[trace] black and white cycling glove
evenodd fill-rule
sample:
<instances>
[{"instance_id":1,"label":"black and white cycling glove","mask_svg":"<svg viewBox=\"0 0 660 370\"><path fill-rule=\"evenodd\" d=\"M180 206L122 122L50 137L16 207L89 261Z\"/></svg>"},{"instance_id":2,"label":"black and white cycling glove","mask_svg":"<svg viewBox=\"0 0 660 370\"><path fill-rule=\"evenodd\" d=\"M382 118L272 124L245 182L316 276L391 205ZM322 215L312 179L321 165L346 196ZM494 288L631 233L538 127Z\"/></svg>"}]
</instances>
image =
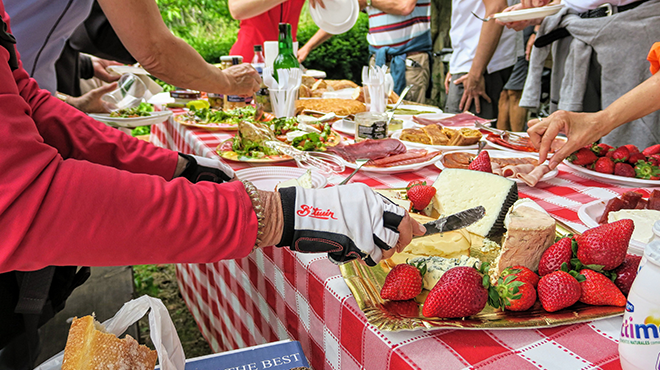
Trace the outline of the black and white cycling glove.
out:
<instances>
[{"instance_id":1,"label":"black and white cycling glove","mask_svg":"<svg viewBox=\"0 0 660 370\"><path fill-rule=\"evenodd\" d=\"M234 171L225 163L218 159L213 159L194 155L190 155L179 153L180 156L188 160L186 167L179 177L184 177L193 183L204 181L219 183L230 181L235 177Z\"/></svg>"},{"instance_id":2,"label":"black and white cycling glove","mask_svg":"<svg viewBox=\"0 0 660 370\"><path fill-rule=\"evenodd\" d=\"M382 257L382 250L388 250L396 246L399 238L398 227L405 214L405 210L389 201L372 190L364 184L358 183L321 189L306 189L298 186L280 189L284 219L284 229L282 239L278 246L289 246L292 250L309 253L327 252L330 260L339 264L358 258L362 259L370 266L376 265Z\"/></svg>"}]
</instances>

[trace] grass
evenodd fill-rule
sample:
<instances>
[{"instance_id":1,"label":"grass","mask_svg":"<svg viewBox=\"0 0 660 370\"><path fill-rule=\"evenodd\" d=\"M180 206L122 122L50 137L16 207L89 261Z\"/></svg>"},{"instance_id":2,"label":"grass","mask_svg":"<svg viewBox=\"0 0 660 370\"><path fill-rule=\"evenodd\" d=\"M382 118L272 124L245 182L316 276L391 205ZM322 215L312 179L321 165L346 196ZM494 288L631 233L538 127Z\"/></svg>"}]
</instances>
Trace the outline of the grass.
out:
<instances>
[{"instance_id":1,"label":"grass","mask_svg":"<svg viewBox=\"0 0 660 370\"><path fill-rule=\"evenodd\" d=\"M213 353L210 347L201 334L179 291L174 265L141 265L133 267L134 273L135 293L137 297L147 294L147 295L161 299L169 312L182 344L187 359ZM148 315L139 320L140 342L153 349L153 344L150 339Z\"/></svg>"}]
</instances>

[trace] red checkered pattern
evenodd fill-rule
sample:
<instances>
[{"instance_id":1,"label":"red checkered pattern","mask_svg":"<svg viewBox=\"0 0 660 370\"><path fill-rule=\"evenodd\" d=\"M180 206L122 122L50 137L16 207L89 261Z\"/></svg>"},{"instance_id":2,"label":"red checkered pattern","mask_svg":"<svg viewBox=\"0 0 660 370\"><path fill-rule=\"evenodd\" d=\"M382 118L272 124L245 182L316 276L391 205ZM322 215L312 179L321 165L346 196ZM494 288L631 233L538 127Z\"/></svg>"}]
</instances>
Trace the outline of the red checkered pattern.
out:
<instances>
[{"instance_id":1,"label":"red checkered pattern","mask_svg":"<svg viewBox=\"0 0 660 370\"><path fill-rule=\"evenodd\" d=\"M383 332L368 324L336 266L321 255L300 254L285 248L268 247L257 250L246 258L209 264L182 264L177 266L177 275L181 291L204 336L216 352L230 350L288 338L300 341L308 359L314 369L473 369L620 369L617 346L621 317L547 329L505 330L445 330L397 332ZM552 214L577 229L584 229L577 216L577 210L581 205L597 199L606 199L629 190L586 179L562 166L557 177L534 188L520 186L520 196L532 198ZM213 157L218 144L233 134L186 128L171 121L154 126L151 139L155 144L182 152ZM374 187L404 187L409 181L423 178L432 182L440 171L430 166L421 170L409 173L387 175L361 172L353 178ZM348 172L328 178L329 184L337 184ZM230 163L235 169L244 168L245 164Z\"/></svg>"}]
</instances>

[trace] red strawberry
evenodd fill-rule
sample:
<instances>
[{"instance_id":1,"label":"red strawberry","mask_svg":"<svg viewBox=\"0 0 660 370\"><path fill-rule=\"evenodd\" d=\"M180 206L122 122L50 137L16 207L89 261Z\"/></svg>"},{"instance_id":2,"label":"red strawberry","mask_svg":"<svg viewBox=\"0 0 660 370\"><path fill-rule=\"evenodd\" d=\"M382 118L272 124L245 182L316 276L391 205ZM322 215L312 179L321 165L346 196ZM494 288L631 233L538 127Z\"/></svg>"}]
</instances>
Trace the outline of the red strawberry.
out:
<instances>
[{"instance_id":1,"label":"red strawberry","mask_svg":"<svg viewBox=\"0 0 660 370\"><path fill-rule=\"evenodd\" d=\"M630 154L629 150L624 146L623 146L616 148L612 153L612 159L616 162L627 162L628 158L629 158Z\"/></svg>"},{"instance_id":2,"label":"red strawberry","mask_svg":"<svg viewBox=\"0 0 660 370\"><path fill-rule=\"evenodd\" d=\"M649 156L648 155L647 160L648 162L655 166L660 166L660 154L653 154Z\"/></svg>"},{"instance_id":3,"label":"red strawberry","mask_svg":"<svg viewBox=\"0 0 660 370\"><path fill-rule=\"evenodd\" d=\"M633 167L629 164L627 163L616 163L614 169L614 174L619 176L630 177L635 177L635 171Z\"/></svg>"},{"instance_id":4,"label":"red strawberry","mask_svg":"<svg viewBox=\"0 0 660 370\"><path fill-rule=\"evenodd\" d=\"M524 266L516 265L517 266L512 266L502 271L501 276L505 279L509 276L513 276L516 278L512 281L520 281L529 283L535 288L537 287L539 279L538 275L528 268Z\"/></svg>"},{"instance_id":5,"label":"red strawberry","mask_svg":"<svg viewBox=\"0 0 660 370\"><path fill-rule=\"evenodd\" d=\"M420 267L405 263L397 265L390 271L386 277L380 294L382 299L397 300L406 300L414 298L421 293L423 284L422 277L426 270L425 264Z\"/></svg>"},{"instance_id":6,"label":"red strawberry","mask_svg":"<svg viewBox=\"0 0 660 370\"><path fill-rule=\"evenodd\" d=\"M624 219L611 223L602 225L588 230L576 237L577 245L577 256L580 262L585 265L601 265L603 270L611 270L616 268L624 261L634 227L633 221L629 219Z\"/></svg>"},{"instance_id":7,"label":"red strawberry","mask_svg":"<svg viewBox=\"0 0 660 370\"><path fill-rule=\"evenodd\" d=\"M425 185L415 185L410 188L407 192L408 199L412 202L414 209L420 211L426 208L433 198L437 190L433 186Z\"/></svg>"},{"instance_id":8,"label":"red strawberry","mask_svg":"<svg viewBox=\"0 0 660 370\"><path fill-rule=\"evenodd\" d=\"M650 179L654 177L660 176L660 168L648 162L642 161L637 162L634 168L635 177L642 179Z\"/></svg>"},{"instance_id":9,"label":"red strawberry","mask_svg":"<svg viewBox=\"0 0 660 370\"><path fill-rule=\"evenodd\" d=\"M520 281L513 281L514 284L512 288L510 284L506 284L506 279L502 282L500 278L501 283L498 283L497 288L498 293L502 301L501 305L503 309L513 311L525 311L532 307L535 304L537 296L536 290L532 284Z\"/></svg>"},{"instance_id":10,"label":"red strawberry","mask_svg":"<svg viewBox=\"0 0 660 370\"><path fill-rule=\"evenodd\" d=\"M615 165L611 158L605 157L601 157L595 162L594 166L594 170L601 173L609 174L613 174Z\"/></svg>"},{"instance_id":11,"label":"red strawberry","mask_svg":"<svg viewBox=\"0 0 660 370\"><path fill-rule=\"evenodd\" d=\"M539 275L543 276L560 269L563 263L566 263L570 267L570 261L573 255L572 248L573 238L562 238L546 250L543 254L540 260L538 269Z\"/></svg>"},{"instance_id":12,"label":"red strawberry","mask_svg":"<svg viewBox=\"0 0 660 370\"><path fill-rule=\"evenodd\" d=\"M470 162L468 169L473 170L490 173L492 173L492 169L491 164L490 157L487 151L482 151L479 155Z\"/></svg>"},{"instance_id":13,"label":"red strawberry","mask_svg":"<svg viewBox=\"0 0 660 370\"><path fill-rule=\"evenodd\" d=\"M614 283L620 290L626 297L630 290L630 288L637 274L638 267L642 257L637 255L627 254L622 264L612 271L617 274Z\"/></svg>"},{"instance_id":14,"label":"red strawberry","mask_svg":"<svg viewBox=\"0 0 660 370\"><path fill-rule=\"evenodd\" d=\"M459 318L477 314L484 308L488 299L488 292L484 285L482 276L472 267L461 266L452 268L445 272L430 292L425 301L423 307L422 314L426 317Z\"/></svg>"},{"instance_id":15,"label":"red strawberry","mask_svg":"<svg viewBox=\"0 0 660 370\"><path fill-rule=\"evenodd\" d=\"M573 164L583 166L590 165L598 159L595 153L589 149L585 148L581 148L575 152L568 157L568 160L572 162Z\"/></svg>"},{"instance_id":16,"label":"red strawberry","mask_svg":"<svg viewBox=\"0 0 660 370\"><path fill-rule=\"evenodd\" d=\"M613 150L612 146L602 143L598 143L600 144L593 144L592 148L591 149L597 156L602 157L606 155L612 148Z\"/></svg>"},{"instance_id":17,"label":"red strawberry","mask_svg":"<svg viewBox=\"0 0 660 370\"><path fill-rule=\"evenodd\" d=\"M580 274L584 276L585 280L580 282L581 294L579 301L591 305L601 305L618 306L622 307L626 305L626 299L619 289L611 280L601 273L588 269L581 269Z\"/></svg>"},{"instance_id":18,"label":"red strawberry","mask_svg":"<svg viewBox=\"0 0 660 370\"><path fill-rule=\"evenodd\" d=\"M577 279L572 275L563 271L556 271L542 277L539 282L537 294L544 309L549 312L554 312L572 305L580 299L581 293L580 285Z\"/></svg>"},{"instance_id":19,"label":"red strawberry","mask_svg":"<svg viewBox=\"0 0 660 370\"><path fill-rule=\"evenodd\" d=\"M414 186L419 185L425 185L427 184L426 181L422 180L413 180L408 183L406 187L406 190L408 190Z\"/></svg>"},{"instance_id":20,"label":"red strawberry","mask_svg":"<svg viewBox=\"0 0 660 370\"><path fill-rule=\"evenodd\" d=\"M628 163L634 165L639 161L646 161L646 156L645 156L641 153L637 152L639 153L631 153L628 159Z\"/></svg>"},{"instance_id":21,"label":"red strawberry","mask_svg":"<svg viewBox=\"0 0 660 370\"><path fill-rule=\"evenodd\" d=\"M650 156L656 154L660 154L660 144L655 144L643 150L642 153L646 156Z\"/></svg>"},{"instance_id":22,"label":"red strawberry","mask_svg":"<svg viewBox=\"0 0 660 370\"><path fill-rule=\"evenodd\" d=\"M640 152L639 149L637 149L639 148L632 144L628 144L621 147L625 147L628 151L631 154L638 153Z\"/></svg>"}]
</instances>

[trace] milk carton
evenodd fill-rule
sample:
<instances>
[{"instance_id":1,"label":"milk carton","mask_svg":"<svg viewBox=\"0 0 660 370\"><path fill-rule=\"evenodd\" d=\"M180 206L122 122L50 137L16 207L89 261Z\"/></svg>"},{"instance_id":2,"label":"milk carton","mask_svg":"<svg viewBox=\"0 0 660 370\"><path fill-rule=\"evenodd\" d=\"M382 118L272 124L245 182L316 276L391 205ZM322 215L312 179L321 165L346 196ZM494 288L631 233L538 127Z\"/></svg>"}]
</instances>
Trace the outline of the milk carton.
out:
<instances>
[{"instance_id":1,"label":"milk carton","mask_svg":"<svg viewBox=\"0 0 660 370\"><path fill-rule=\"evenodd\" d=\"M640 262L637 276L633 283L629 294L620 334L619 351L622 370L660 370L660 241L653 241L646 246L644 256Z\"/></svg>"}]
</instances>

